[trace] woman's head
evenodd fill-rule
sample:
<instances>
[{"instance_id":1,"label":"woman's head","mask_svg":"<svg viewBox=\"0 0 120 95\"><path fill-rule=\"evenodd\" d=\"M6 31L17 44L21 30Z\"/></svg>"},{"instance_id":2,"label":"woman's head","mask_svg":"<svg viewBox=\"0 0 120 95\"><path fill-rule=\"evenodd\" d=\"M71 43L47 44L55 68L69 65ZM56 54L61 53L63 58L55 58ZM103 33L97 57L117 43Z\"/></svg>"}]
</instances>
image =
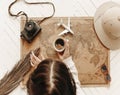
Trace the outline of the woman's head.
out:
<instances>
[{"instance_id":1,"label":"woman's head","mask_svg":"<svg viewBox=\"0 0 120 95\"><path fill-rule=\"evenodd\" d=\"M43 60L38 66L32 74L29 79L27 84L28 92L29 95L76 95L76 88L75 83L69 70L64 63L56 60L50 59L45 59L47 60Z\"/></svg>"}]
</instances>

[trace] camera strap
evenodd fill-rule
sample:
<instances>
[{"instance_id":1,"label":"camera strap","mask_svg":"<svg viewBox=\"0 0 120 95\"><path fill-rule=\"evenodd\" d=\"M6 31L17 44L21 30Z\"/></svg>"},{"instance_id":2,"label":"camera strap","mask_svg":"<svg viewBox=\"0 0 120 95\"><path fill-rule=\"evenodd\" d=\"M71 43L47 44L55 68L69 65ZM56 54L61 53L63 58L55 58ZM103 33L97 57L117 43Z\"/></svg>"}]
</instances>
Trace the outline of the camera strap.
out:
<instances>
[{"instance_id":1,"label":"camera strap","mask_svg":"<svg viewBox=\"0 0 120 95\"><path fill-rule=\"evenodd\" d=\"M27 4L32 4L39 5L37 4L44 5L42 4L46 5L44 4L51 5L52 5L53 11L53 13L49 16L42 19L39 23L40 24L47 19L48 19L54 16L55 12L55 7L53 3L51 2L28 2L25 0L23 1ZM9 15L11 16L18 17L22 15L24 15L26 18L26 23L28 20L28 15L23 11L18 12L17 14L13 14L11 11L11 7L18 1L20 0L16 0L10 4L8 10Z\"/></svg>"},{"instance_id":2,"label":"camera strap","mask_svg":"<svg viewBox=\"0 0 120 95\"><path fill-rule=\"evenodd\" d=\"M26 20L25 27L23 31L21 33L21 38L22 38L26 40L30 43L38 33L39 33L41 29L38 24L40 24L46 20L54 16L55 12L55 7L53 3L51 2L28 2L25 0L24 1L26 4L33 5L33 4L38 5L38 4L43 5L43 4L46 5L51 5L53 9L53 13L49 16L45 17L41 20L36 23L33 21L29 21L28 19L28 15L23 11L18 12L17 14L13 14L11 11L11 7L18 1L20 0L16 0L10 4L8 8L8 12L10 16L18 17L24 15Z\"/></svg>"}]
</instances>

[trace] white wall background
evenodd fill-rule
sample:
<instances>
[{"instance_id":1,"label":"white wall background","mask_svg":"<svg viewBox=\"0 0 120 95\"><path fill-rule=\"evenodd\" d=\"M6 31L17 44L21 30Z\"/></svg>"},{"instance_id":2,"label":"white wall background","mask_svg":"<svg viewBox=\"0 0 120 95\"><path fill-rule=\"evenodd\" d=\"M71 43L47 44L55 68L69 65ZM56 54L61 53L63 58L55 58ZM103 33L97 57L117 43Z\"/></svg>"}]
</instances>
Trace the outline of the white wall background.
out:
<instances>
[{"instance_id":1,"label":"white wall background","mask_svg":"<svg viewBox=\"0 0 120 95\"><path fill-rule=\"evenodd\" d=\"M14 1L15 0L0 0L0 78L2 78L5 73L9 70L11 70L14 65L20 58L20 36L19 38L20 32L20 18L9 17L8 10L7 10L10 3ZM94 14L97 8L103 3L109 1L114 1L120 4L120 1L118 0L26 0L30 2L39 1L50 1L54 3L56 8L56 11L55 16L79 16L77 17L84 16L94 16ZM86 95L120 95L120 68L120 50L116 50L118 51L111 51L110 56L110 64L111 74L112 80L109 88L105 87L90 87L82 88L82 89L85 94ZM21 10L25 11L28 15L28 16L33 17L48 16L52 11L51 7L49 6L43 5L33 6L27 5L23 3L23 0L17 0L21 2L19 2L14 5L12 9L13 12L16 13ZM9 95L28 95L24 92L26 91L21 90L19 86L15 91L14 91Z\"/></svg>"}]
</instances>

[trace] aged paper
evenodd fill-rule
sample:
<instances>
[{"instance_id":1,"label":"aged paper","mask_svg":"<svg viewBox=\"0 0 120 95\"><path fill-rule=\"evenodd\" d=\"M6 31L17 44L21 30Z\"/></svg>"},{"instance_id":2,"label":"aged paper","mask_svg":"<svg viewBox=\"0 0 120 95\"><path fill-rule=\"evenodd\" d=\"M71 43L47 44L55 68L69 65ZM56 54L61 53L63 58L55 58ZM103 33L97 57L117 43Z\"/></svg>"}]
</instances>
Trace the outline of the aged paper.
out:
<instances>
[{"instance_id":1,"label":"aged paper","mask_svg":"<svg viewBox=\"0 0 120 95\"><path fill-rule=\"evenodd\" d=\"M63 36L65 39L69 39L70 51L78 71L79 77L79 79L81 83L81 85L105 85L109 84L109 83L105 81L105 78L101 71L101 65L105 63L109 70L109 50L102 45L100 41L99 41L95 32L93 22L93 18L89 17L82 18L80 17L71 17L71 28L74 32L74 35L73 35L69 33ZM21 40L21 56L23 56L31 50L36 49L34 48L40 47L41 49L41 54L42 52L45 57L56 58L57 60L58 56L56 54L56 52L53 47L53 41L57 38L59 33L60 33L65 29L61 27L60 26L59 28L57 24L61 21L59 20L62 18L63 22L67 25L67 21L68 19L67 17L56 17L56 18L49 19L42 23L40 26L42 29L42 30L36 38L34 39L32 43L28 43L24 40ZM21 31L23 30L25 22L24 18L22 18L21 21ZM36 22L40 21L42 19L40 18L30 18Z\"/></svg>"}]
</instances>

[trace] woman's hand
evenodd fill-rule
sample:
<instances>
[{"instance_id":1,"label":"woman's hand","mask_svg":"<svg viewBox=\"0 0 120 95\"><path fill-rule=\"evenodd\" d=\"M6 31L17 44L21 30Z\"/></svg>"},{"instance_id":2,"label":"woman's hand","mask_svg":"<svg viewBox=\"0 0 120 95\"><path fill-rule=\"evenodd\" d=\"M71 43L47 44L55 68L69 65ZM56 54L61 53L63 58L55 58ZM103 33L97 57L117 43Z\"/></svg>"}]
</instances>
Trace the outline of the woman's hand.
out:
<instances>
[{"instance_id":1,"label":"woman's hand","mask_svg":"<svg viewBox=\"0 0 120 95\"><path fill-rule=\"evenodd\" d=\"M63 60L69 57L70 55L69 48L69 44L67 39L65 42L65 49L62 55L58 52L57 53L60 59Z\"/></svg>"},{"instance_id":2,"label":"woman's hand","mask_svg":"<svg viewBox=\"0 0 120 95\"><path fill-rule=\"evenodd\" d=\"M31 61L30 59L31 64L33 67L37 67L37 66L41 61L45 59L43 55L41 53L38 59L37 55L36 57L35 54L34 55L33 50L30 55L30 57Z\"/></svg>"}]
</instances>

